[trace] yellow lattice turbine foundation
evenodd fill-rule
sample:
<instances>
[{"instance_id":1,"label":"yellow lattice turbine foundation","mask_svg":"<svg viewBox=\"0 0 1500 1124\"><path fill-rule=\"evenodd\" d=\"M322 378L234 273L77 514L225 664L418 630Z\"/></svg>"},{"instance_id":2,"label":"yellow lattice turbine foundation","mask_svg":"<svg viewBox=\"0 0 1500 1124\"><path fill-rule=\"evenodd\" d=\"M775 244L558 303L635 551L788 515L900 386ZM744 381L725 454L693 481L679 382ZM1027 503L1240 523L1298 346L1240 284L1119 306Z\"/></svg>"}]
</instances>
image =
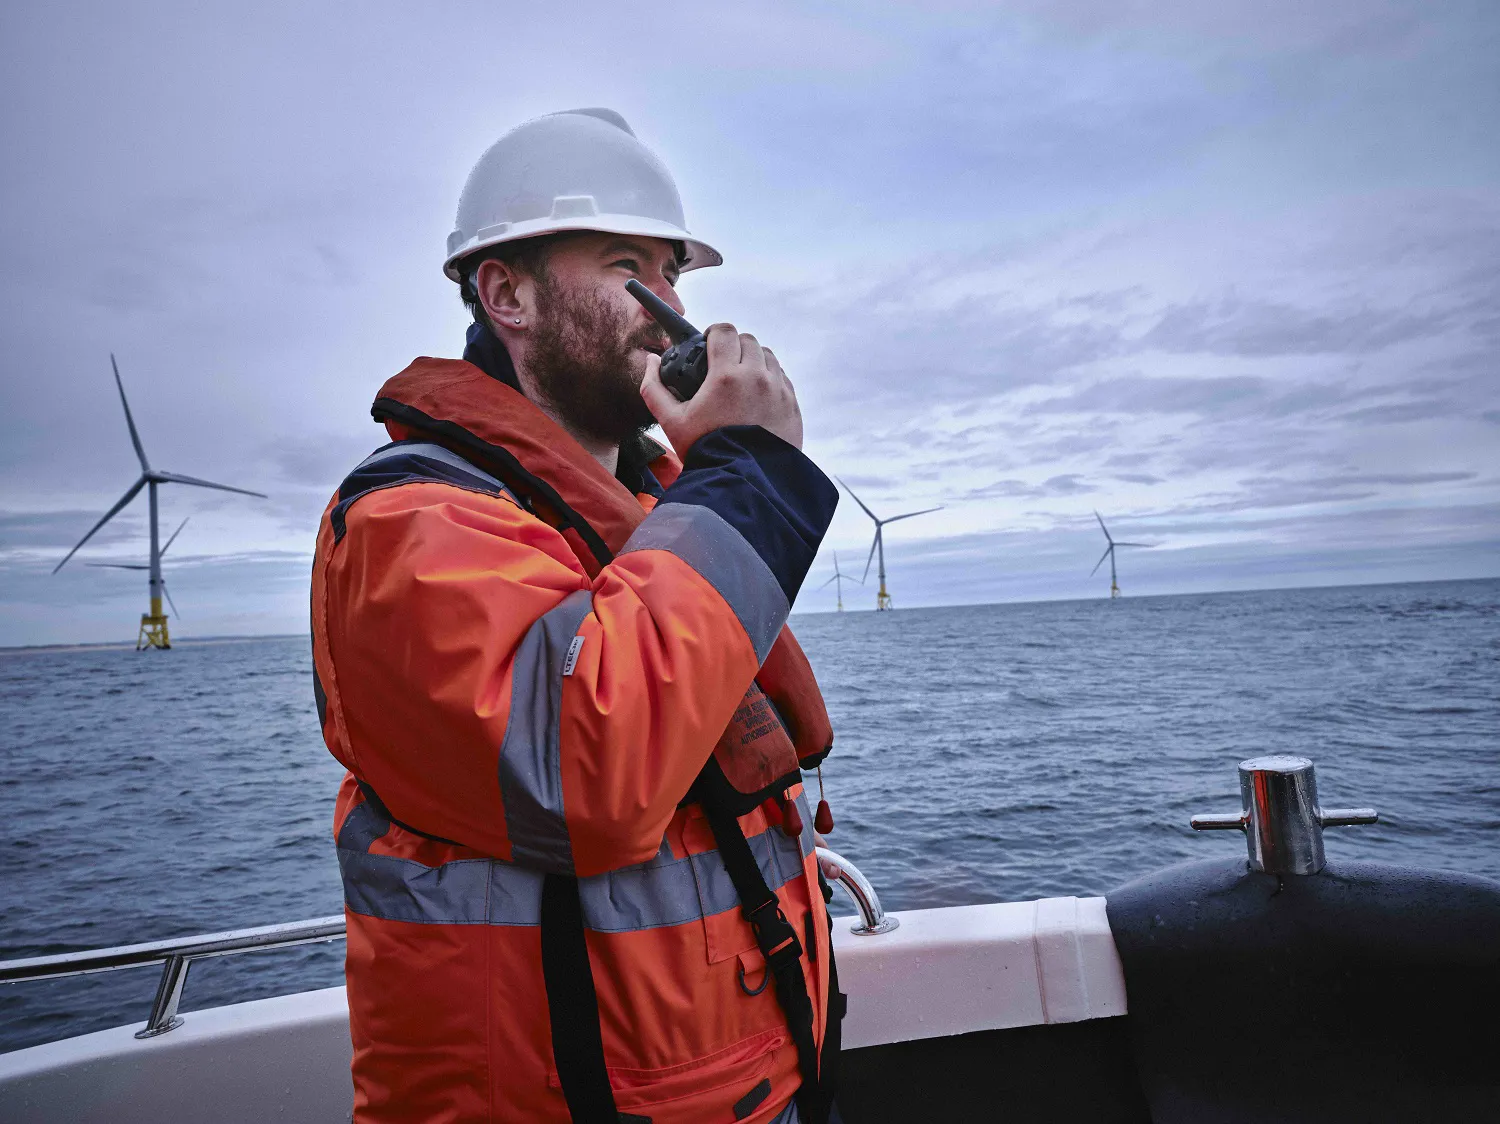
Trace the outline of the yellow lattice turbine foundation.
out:
<instances>
[{"instance_id":1,"label":"yellow lattice turbine foundation","mask_svg":"<svg viewBox=\"0 0 1500 1124\"><path fill-rule=\"evenodd\" d=\"M167 649L171 648L167 619L162 610L160 598L151 598L151 613L142 614L137 646L137 651L149 648Z\"/></svg>"}]
</instances>

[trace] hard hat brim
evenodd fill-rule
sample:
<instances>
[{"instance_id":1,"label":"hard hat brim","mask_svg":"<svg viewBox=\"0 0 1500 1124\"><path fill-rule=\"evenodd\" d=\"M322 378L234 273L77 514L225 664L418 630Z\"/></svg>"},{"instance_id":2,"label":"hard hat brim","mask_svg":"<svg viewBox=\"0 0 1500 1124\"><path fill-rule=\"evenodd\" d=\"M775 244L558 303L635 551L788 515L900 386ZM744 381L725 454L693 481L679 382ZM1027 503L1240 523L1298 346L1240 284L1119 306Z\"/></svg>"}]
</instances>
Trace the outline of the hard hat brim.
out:
<instances>
[{"instance_id":1,"label":"hard hat brim","mask_svg":"<svg viewBox=\"0 0 1500 1124\"><path fill-rule=\"evenodd\" d=\"M560 219L550 216L528 221L501 224L482 230L455 247L454 242L463 235L457 230L449 238L450 251L444 263L444 272L453 282L461 281L458 263L474 254L498 245L544 235L572 231L587 231L647 237L685 243L686 257L680 266L681 272L723 264L723 257L716 249L673 224L640 216L600 214L574 219Z\"/></svg>"}]
</instances>

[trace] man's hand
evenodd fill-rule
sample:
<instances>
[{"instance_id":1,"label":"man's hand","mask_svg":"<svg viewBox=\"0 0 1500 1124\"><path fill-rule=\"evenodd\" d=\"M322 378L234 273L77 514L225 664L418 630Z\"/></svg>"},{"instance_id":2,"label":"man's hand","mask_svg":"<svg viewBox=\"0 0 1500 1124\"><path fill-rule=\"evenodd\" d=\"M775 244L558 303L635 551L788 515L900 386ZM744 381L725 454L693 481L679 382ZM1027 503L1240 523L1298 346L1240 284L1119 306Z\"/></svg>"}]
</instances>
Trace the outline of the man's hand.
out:
<instances>
[{"instance_id":1,"label":"man's hand","mask_svg":"<svg viewBox=\"0 0 1500 1124\"><path fill-rule=\"evenodd\" d=\"M734 425L759 425L800 449L803 435L802 420L794 389L771 350L761 346L753 335L737 333L731 324L715 324L706 331L708 372L702 386L690 401L679 401L659 379L660 358L649 356L640 394L680 457L701 437L714 429Z\"/></svg>"}]
</instances>

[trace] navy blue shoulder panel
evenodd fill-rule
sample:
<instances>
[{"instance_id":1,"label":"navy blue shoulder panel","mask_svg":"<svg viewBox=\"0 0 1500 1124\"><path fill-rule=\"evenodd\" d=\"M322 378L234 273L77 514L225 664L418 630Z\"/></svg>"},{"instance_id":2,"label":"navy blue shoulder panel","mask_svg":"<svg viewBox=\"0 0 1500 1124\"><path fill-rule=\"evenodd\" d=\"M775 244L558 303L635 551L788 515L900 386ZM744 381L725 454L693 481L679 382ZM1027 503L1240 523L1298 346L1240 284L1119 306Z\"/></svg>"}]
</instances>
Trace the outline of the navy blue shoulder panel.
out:
<instances>
[{"instance_id":1,"label":"navy blue shoulder panel","mask_svg":"<svg viewBox=\"0 0 1500 1124\"><path fill-rule=\"evenodd\" d=\"M376 450L351 472L340 485L337 504L329 515L337 543L346 533L346 513L354 502L373 491L415 482L444 483L489 495L516 497L501 481L445 447L421 439L392 442Z\"/></svg>"},{"instance_id":2,"label":"navy blue shoulder panel","mask_svg":"<svg viewBox=\"0 0 1500 1124\"><path fill-rule=\"evenodd\" d=\"M775 574L789 604L793 602L832 519L838 500L838 490L808 457L758 425L723 427L704 435L686 452L681 475L664 493L660 502L694 504L710 508L739 532Z\"/></svg>"}]
</instances>

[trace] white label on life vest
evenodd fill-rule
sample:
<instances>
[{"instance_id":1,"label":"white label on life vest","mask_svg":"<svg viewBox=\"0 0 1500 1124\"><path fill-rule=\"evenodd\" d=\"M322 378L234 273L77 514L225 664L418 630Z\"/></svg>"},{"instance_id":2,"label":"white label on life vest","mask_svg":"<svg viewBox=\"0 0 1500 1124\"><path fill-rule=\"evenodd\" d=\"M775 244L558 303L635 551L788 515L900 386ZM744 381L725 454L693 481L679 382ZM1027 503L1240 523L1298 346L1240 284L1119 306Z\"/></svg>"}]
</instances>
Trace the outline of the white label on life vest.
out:
<instances>
[{"instance_id":1,"label":"white label on life vest","mask_svg":"<svg viewBox=\"0 0 1500 1124\"><path fill-rule=\"evenodd\" d=\"M576 635L571 642L566 655L562 671L563 677L568 677L573 674L578 658L585 639L583 635Z\"/></svg>"}]
</instances>

